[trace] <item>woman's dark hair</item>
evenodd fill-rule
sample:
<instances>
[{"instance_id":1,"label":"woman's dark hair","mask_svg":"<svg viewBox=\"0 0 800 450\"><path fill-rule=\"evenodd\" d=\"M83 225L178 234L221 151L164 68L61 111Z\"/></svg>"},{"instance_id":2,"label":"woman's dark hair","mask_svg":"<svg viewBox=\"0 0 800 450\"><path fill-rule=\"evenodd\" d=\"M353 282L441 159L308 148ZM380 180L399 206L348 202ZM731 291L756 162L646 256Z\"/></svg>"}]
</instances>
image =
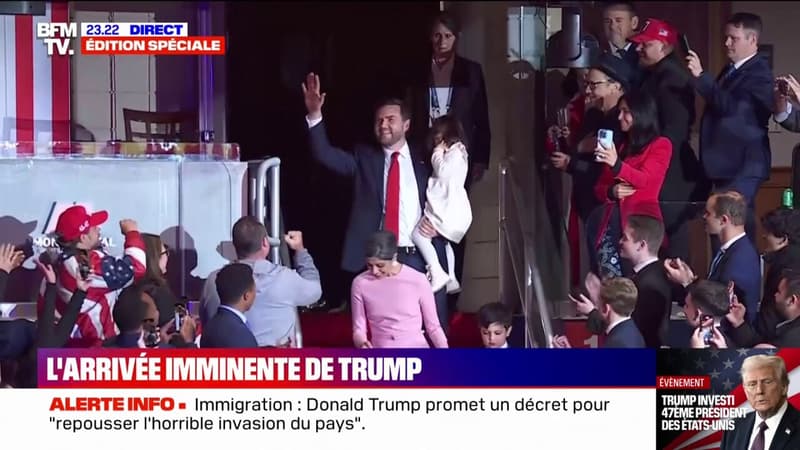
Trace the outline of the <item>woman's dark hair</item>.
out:
<instances>
[{"instance_id":1,"label":"woman's dark hair","mask_svg":"<svg viewBox=\"0 0 800 450\"><path fill-rule=\"evenodd\" d=\"M79 240L66 241L59 233L55 233L56 242L61 251L61 253L58 259L59 264L73 256L75 256L78 263L79 273L84 279L90 275L91 271L90 251L78 248Z\"/></svg>"},{"instance_id":2,"label":"woman's dark hair","mask_svg":"<svg viewBox=\"0 0 800 450\"><path fill-rule=\"evenodd\" d=\"M572 99L575 95L579 93L580 89L580 83L578 77L579 77L577 69L572 68L568 72L563 80L561 84L561 88L562 92L567 99Z\"/></svg>"},{"instance_id":3,"label":"woman's dark hair","mask_svg":"<svg viewBox=\"0 0 800 450\"><path fill-rule=\"evenodd\" d=\"M396 235L392 232L383 230L374 233L369 237L366 246L365 256L368 258L376 258L382 260L390 260L394 258L397 253L398 244Z\"/></svg>"},{"instance_id":4,"label":"woman's dark hair","mask_svg":"<svg viewBox=\"0 0 800 450\"><path fill-rule=\"evenodd\" d=\"M631 127L627 134L627 142L625 156L631 156L639 154L644 150L644 148L660 135L659 119L657 105L655 99L649 94L642 92L634 92L622 96L619 101L619 104L625 103L630 111L633 119Z\"/></svg>"},{"instance_id":5,"label":"woman's dark hair","mask_svg":"<svg viewBox=\"0 0 800 450\"><path fill-rule=\"evenodd\" d=\"M436 146L435 139L437 135L441 136L444 142L448 147L457 142L462 142L468 149L468 144L463 127L458 119L451 115L445 115L433 120L431 128L428 135L428 149L433 150Z\"/></svg>"},{"instance_id":6,"label":"woman's dark hair","mask_svg":"<svg viewBox=\"0 0 800 450\"><path fill-rule=\"evenodd\" d=\"M800 215L796 210L781 207L770 211L762 217L761 222L765 231L777 237L784 237L788 239L789 244L800 245Z\"/></svg>"},{"instance_id":7,"label":"woman's dark hair","mask_svg":"<svg viewBox=\"0 0 800 450\"><path fill-rule=\"evenodd\" d=\"M166 285L166 282L159 266L159 262L162 252L162 242L160 236L148 233L142 233L141 235L145 245L146 267L145 278L160 286ZM166 245L163 246L166 250Z\"/></svg>"},{"instance_id":8,"label":"woman's dark hair","mask_svg":"<svg viewBox=\"0 0 800 450\"><path fill-rule=\"evenodd\" d=\"M432 33L434 27L439 24L443 25L449 30L457 37L460 33L461 30L460 25L456 19L452 14L445 12L440 12L433 20L429 29Z\"/></svg>"}]
</instances>

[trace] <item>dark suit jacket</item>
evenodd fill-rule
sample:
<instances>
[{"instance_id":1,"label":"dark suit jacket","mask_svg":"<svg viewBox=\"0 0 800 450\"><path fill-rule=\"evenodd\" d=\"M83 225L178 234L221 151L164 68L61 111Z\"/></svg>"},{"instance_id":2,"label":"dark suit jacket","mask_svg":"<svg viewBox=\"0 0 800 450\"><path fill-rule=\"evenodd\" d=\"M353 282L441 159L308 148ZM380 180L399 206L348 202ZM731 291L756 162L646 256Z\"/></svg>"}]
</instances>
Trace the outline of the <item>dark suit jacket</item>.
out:
<instances>
[{"instance_id":1,"label":"dark suit jacket","mask_svg":"<svg viewBox=\"0 0 800 450\"><path fill-rule=\"evenodd\" d=\"M793 106L792 111L787 118L787 119L779 123L783 128L789 131L796 132L800 132L800 109Z\"/></svg>"},{"instance_id":2,"label":"dark suit jacket","mask_svg":"<svg viewBox=\"0 0 800 450\"><path fill-rule=\"evenodd\" d=\"M451 83L453 87L450 114L458 118L464 129L467 139L467 146L471 163L479 163L488 164L490 160L491 137L488 110L488 104L485 83L481 64L456 55L451 78ZM427 70L416 76L416 81L406 94L412 114L410 139L418 146L424 148L429 128L429 120L430 90L431 82L430 59L428 59Z\"/></svg>"},{"instance_id":3,"label":"dark suit jacket","mask_svg":"<svg viewBox=\"0 0 800 450\"><path fill-rule=\"evenodd\" d=\"M315 159L329 169L341 175L353 178L353 202L345 238L342 260L342 269L351 272L360 272L364 266L366 241L370 235L382 228L384 201L383 191L384 187L384 166L385 156L383 150L377 146L357 146L352 153L334 147L329 141L323 122L309 129L311 150ZM410 144L410 151L414 166L421 209L424 208L428 178L431 174L429 157L425 157Z\"/></svg>"},{"instance_id":4,"label":"dark suit jacket","mask_svg":"<svg viewBox=\"0 0 800 450\"><path fill-rule=\"evenodd\" d=\"M763 290L763 296L759 308L756 327L757 332L767 341L771 341L776 336L776 326L785 320L780 315L777 310L775 302L775 296L783 273L785 269L800 269L800 245L791 244L775 252L765 254L765 263L768 267L764 277Z\"/></svg>"},{"instance_id":5,"label":"dark suit jacket","mask_svg":"<svg viewBox=\"0 0 800 450\"><path fill-rule=\"evenodd\" d=\"M645 347L645 342L635 323L631 320L625 320L615 326L607 336L602 346L604 348L641 348Z\"/></svg>"},{"instance_id":6,"label":"dark suit jacket","mask_svg":"<svg viewBox=\"0 0 800 450\"><path fill-rule=\"evenodd\" d=\"M657 348L668 344L668 331L672 300L672 284L667 278L663 266L663 261L659 260L646 266L632 277L638 291L637 303L631 317L644 340L646 347ZM589 315L587 322L588 329L595 334L603 333L605 326L599 311L593 310Z\"/></svg>"},{"instance_id":7,"label":"dark suit jacket","mask_svg":"<svg viewBox=\"0 0 800 450\"><path fill-rule=\"evenodd\" d=\"M787 450L800 449L800 417L800 412L789 403L786 411L779 424L771 444L768 450ZM720 450L747 450L749 447L751 434L755 423L755 412L750 412L744 418L736 419L734 430L724 432L720 448Z\"/></svg>"},{"instance_id":8,"label":"dark suit jacket","mask_svg":"<svg viewBox=\"0 0 800 450\"><path fill-rule=\"evenodd\" d=\"M639 55L637 49L636 51L637 44L632 43L624 52L621 58L624 61L630 66L630 89L633 90L637 89L641 83L643 74L642 69L639 64ZM607 52L614 50L609 47L606 51Z\"/></svg>"},{"instance_id":9,"label":"dark suit jacket","mask_svg":"<svg viewBox=\"0 0 800 450\"><path fill-rule=\"evenodd\" d=\"M735 290L738 300L746 306L747 314L746 321L754 325L757 316L761 287L761 279L760 258L752 242L746 235L732 244L723 255L713 273L708 273L707 280L716 281L726 284L730 281L734 282Z\"/></svg>"},{"instance_id":10,"label":"dark suit jacket","mask_svg":"<svg viewBox=\"0 0 800 450\"><path fill-rule=\"evenodd\" d=\"M692 127L695 117L695 98L694 89L684 62L679 59L674 52L655 65L644 70L640 90L649 94L655 98L658 106L659 122L662 135L671 141L673 149L669 168L660 195L660 201L686 201L692 199L705 198L705 192L701 192L704 178L699 162L689 142Z\"/></svg>"},{"instance_id":11,"label":"dark suit jacket","mask_svg":"<svg viewBox=\"0 0 800 450\"><path fill-rule=\"evenodd\" d=\"M736 70L723 82L715 81L709 73L704 73L694 81L697 91L706 101L706 108L701 122L700 145L700 154L703 167L711 180L733 180L747 177L768 178L771 165L771 156L770 145L767 133L773 105L773 76L767 60L762 55L756 55Z\"/></svg>"},{"instance_id":12,"label":"dark suit jacket","mask_svg":"<svg viewBox=\"0 0 800 450\"><path fill-rule=\"evenodd\" d=\"M257 348L258 346L256 339L250 330L240 318L232 312L224 308L220 308L203 329L200 344L201 348Z\"/></svg>"}]
</instances>

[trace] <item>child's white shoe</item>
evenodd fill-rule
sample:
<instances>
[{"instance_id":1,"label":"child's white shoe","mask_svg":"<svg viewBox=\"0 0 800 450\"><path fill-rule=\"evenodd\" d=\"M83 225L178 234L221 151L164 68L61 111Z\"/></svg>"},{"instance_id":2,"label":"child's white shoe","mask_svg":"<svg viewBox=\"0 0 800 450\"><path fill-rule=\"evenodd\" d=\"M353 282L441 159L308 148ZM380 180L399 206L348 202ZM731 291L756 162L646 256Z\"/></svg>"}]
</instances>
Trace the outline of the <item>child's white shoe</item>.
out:
<instances>
[{"instance_id":1,"label":"child's white shoe","mask_svg":"<svg viewBox=\"0 0 800 450\"><path fill-rule=\"evenodd\" d=\"M429 267L429 275L428 277L431 283L433 293L435 293L445 287L451 280L449 274L440 268L437 271L435 268Z\"/></svg>"}]
</instances>

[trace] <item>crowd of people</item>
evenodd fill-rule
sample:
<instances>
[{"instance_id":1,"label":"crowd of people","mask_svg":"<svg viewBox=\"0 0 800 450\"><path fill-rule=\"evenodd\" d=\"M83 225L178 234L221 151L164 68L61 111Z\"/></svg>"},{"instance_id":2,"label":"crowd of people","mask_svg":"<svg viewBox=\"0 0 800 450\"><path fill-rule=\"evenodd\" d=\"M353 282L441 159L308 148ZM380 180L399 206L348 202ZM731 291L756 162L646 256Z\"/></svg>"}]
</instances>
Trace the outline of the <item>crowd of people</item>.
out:
<instances>
[{"instance_id":1,"label":"crowd of people","mask_svg":"<svg viewBox=\"0 0 800 450\"><path fill-rule=\"evenodd\" d=\"M566 105L569 120L550 127L548 137L551 164L574 180L572 206L582 225L586 243L572 237L571 246L588 248L590 269L581 292L571 296L578 313L587 316L591 332L605 337L605 347L669 347L670 319L673 301L682 306L688 325L694 330L683 346L697 348L712 347L800 346L800 308L800 286L798 252L800 217L791 204L770 212L761 219L766 249L763 283L761 257L756 247L754 201L760 186L770 176L771 152L767 131L770 118L793 131L798 112L791 105L800 98L800 87L792 76L774 77L766 57L758 53L763 24L758 15L736 12L726 23L724 44L729 62L717 77L706 71L697 53L689 48L688 41L673 25L653 17L641 22L631 2L609 2L604 9L604 27L609 47L590 69L572 74L581 87ZM706 202L702 216L714 256L708 269L694 271L688 264L688 223L696 215L692 202ZM699 159L689 141L695 118L695 95L701 95L706 105L700 122ZM570 347L568 339L555 335L553 346Z\"/></svg>"}]
</instances>

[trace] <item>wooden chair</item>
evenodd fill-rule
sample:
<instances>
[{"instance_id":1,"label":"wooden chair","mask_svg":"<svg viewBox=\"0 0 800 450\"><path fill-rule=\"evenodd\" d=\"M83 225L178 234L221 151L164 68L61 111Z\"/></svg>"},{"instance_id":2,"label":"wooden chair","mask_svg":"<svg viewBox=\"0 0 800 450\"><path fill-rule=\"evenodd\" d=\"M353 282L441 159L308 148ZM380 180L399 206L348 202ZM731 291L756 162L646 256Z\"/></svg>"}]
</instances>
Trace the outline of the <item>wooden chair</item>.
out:
<instances>
[{"instance_id":1,"label":"wooden chair","mask_svg":"<svg viewBox=\"0 0 800 450\"><path fill-rule=\"evenodd\" d=\"M168 112L159 112L143 111L123 108L123 116L125 123L125 140L130 142L137 141L194 142L198 142L197 123L197 113L188 111ZM133 130L133 123L144 124L144 131Z\"/></svg>"}]
</instances>

